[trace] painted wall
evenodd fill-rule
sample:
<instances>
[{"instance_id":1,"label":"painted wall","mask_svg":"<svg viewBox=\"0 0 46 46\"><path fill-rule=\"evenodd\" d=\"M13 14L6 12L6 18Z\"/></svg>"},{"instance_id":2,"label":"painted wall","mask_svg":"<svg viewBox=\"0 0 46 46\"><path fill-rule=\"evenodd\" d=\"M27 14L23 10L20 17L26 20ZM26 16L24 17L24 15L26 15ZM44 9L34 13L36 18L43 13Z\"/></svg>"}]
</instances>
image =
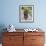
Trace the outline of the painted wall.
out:
<instances>
[{"instance_id":1,"label":"painted wall","mask_svg":"<svg viewBox=\"0 0 46 46\"><path fill-rule=\"evenodd\" d=\"M32 4L33 0L0 0L1 7L0 12L1 12L0 17L0 26L2 23L3 27L5 25L6 26L10 24L12 24L17 28L27 28L31 27L29 28L33 27L31 28L40 27L38 26L46 28L46 21L43 20L46 20L46 5L45 7L46 2L45 4L46 1L41 0L43 1L39 0L38 0L33 3ZM20 23L19 20L19 5L31 5L34 4L34 23Z\"/></svg>"}]
</instances>

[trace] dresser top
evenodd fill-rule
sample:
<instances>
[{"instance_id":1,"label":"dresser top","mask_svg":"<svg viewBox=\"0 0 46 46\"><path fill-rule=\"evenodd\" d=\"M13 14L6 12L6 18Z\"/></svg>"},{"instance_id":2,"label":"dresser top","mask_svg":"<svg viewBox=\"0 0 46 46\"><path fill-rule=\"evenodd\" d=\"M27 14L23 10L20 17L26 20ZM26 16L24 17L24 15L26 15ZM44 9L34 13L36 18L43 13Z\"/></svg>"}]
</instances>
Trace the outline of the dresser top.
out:
<instances>
[{"instance_id":1,"label":"dresser top","mask_svg":"<svg viewBox=\"0 0 46 46\"><path fill-rule=\"evenodd\" d=\"M23 29L16 29L15 33L16 32L23 32L28 33ZM38 32L36 33L40 32L44 32L41 30L37 30L39 31L35 31L31 32L33 31L27 31L30 33L34 33ZM7 30L6 32L8 32Z\"/></svg>"},{"instance_id":2,"label":"dresser top","mask_svg":"<svg viewBox=\"0 0 46 46\"><path fill-rule=\"evenodd\" d=\"M16 29L16 32L26 32L24 29ZM33 32L43 32L45 31L39 29L38 31L34 31ZM31 33L32 31L27 31Z\"/></svg>"}]
</instances>

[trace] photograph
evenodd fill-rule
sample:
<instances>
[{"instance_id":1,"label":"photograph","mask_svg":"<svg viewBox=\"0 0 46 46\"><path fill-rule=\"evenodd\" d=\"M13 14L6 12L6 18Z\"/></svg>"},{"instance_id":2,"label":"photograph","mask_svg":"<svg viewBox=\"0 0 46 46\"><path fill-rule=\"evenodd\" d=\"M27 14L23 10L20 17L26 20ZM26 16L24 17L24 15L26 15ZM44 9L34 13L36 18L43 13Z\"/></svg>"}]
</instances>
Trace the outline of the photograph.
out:
<instances>
[{"instance_id":1,"label":"photograph","mask_svg":"<svg viewBox=\"0 0 46 46\"><path fill-rule=\"evenodd\" d=\"M34 5L20 5L19 10L19 21L22 22L34 22Z\"/></svg>"}]
</instances>

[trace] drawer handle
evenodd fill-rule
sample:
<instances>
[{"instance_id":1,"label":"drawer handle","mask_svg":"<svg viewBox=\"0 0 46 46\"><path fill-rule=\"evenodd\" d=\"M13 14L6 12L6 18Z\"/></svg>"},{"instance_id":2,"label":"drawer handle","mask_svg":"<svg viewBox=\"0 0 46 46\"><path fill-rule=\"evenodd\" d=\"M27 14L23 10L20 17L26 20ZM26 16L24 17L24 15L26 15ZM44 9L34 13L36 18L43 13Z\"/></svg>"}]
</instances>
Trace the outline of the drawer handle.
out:
<instances>
[{"instance_id":1,"label":"drawer handle","mask_svg":"<svg viewBox=\"0 0 46 46\"><path fill-rule=\"evenodd\" d=\"M13 38L8 38L11 40L13 40Z\"/></svg>"},{"instance_id":2,"label":"drawer handle","mask_svg":"<svg viewBox=\"0 0 46 46\"><path fill-rule=\"evenodd\" d=\"M35 40L37 39L33 39L31 40Z\"/></svg>"},{"instance_id":3,"label":"drawer handle","mask_svg":"<svg viewBox=\"0 0 46 46\"><path fill-rule=\"evenodd\" d=\"M11 38L8 39L13 40Z\"/></svg>"}]
</instances>

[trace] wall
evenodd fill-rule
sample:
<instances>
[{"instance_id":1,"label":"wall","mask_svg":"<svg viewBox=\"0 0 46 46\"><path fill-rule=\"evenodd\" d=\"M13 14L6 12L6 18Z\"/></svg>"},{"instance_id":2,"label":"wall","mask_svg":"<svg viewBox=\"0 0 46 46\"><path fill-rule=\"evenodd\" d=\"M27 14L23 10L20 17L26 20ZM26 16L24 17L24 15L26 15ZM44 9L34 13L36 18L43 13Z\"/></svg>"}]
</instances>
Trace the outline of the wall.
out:
<instances>
[{"instance_id":1,"label":"wall","mask_svg":"<svg viewBox=\"0 0 46 46\"><path fill-rule=\"evenodd\" d=\"M1 11L0 18L0 26L1 24L6 26L10 24L12 24L17 28L27 28L31 27L29 28L34 27L40 27L38 26L46 28L46 22L43 20L46 20L46 12L45 14L46 10L45 1L43 1L39 0L35 1L34 6L34 23L19 23L19 5L29 5L33 4L33 2L32 4L33 0L0 0L1 4L1 8L0 13Z\"/></svg>"},{"instance_id":2,"label":"wall","mask_svg":"<svg viewBox=\"0 0 46 46\"><path fill-rule=\"evenodd\" d=\"M38 16L34 15L34 23L19 23L19 5L31 5L32 4L32 0L2 0L1 3L1 9L0 22L0 26L2 24L6 26L10 24L12 24L17 28L27 28L31 27L29 28L33 27L37 27L38 25L38 21L36 20L37 18L36 17Z\"/></svg>"}]
</instances>

